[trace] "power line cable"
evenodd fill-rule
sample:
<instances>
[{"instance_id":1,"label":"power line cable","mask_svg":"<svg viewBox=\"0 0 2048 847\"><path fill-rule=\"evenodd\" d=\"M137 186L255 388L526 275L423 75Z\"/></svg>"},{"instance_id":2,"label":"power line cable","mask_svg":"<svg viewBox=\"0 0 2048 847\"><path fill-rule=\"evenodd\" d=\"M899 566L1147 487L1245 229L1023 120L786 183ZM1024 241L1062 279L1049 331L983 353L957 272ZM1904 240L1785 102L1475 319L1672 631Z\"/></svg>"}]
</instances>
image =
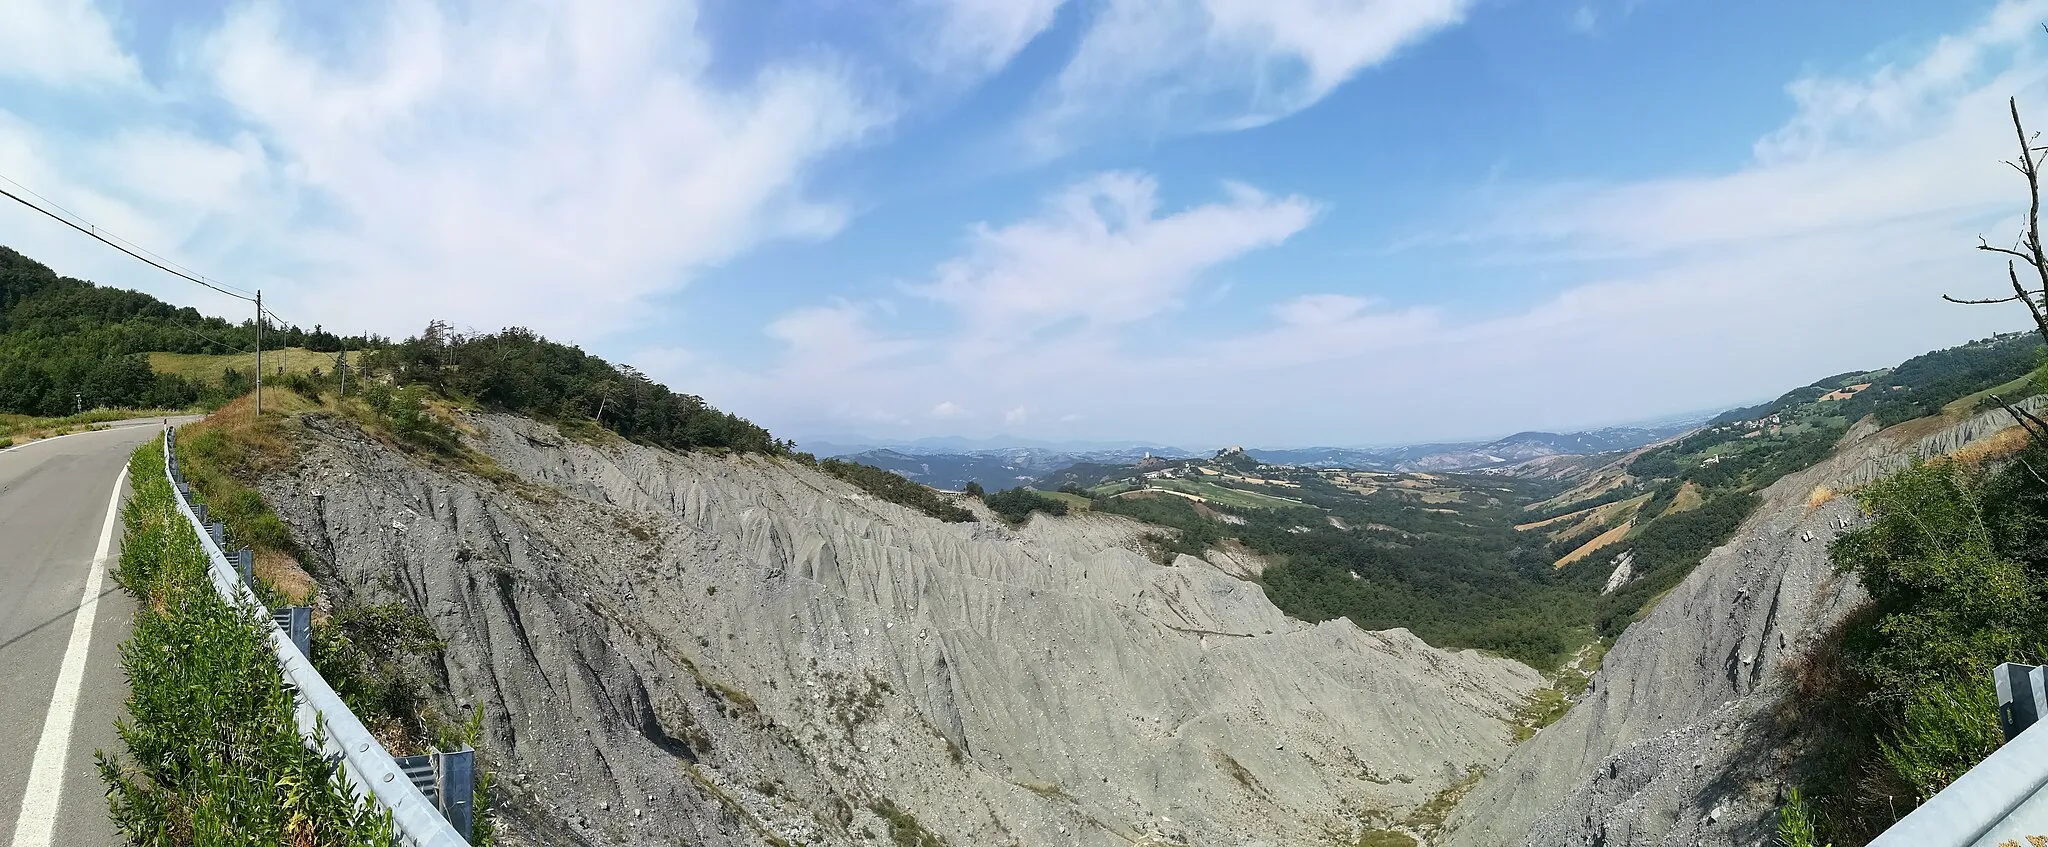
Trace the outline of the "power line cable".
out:
<instances>
[{"instance_id":1,"label":"power line cable","mask_svg":"<svg viewBox=\"0 0 2048 847\"><path fill-rule=\"evenodd\" d=\"M124 238L106 231L87 221L87 226L94 233L119 242L159 261L192 276L201 278L216 285L239 292L244 295L253 296L253 292L227 283L219 282ZM84 217L4 174L0 174L0 180L16 186L20 190L79 221L86 221Z\"/></svg>"},{"instance_id":2,"label":"power line cable","mask_svg":"<svg viewBox=\"0 0 2048 847\"><path fill-rule=\"evenodd\" d=\"M85 226L28 201L17 195L4 189L0 189L0 195L67 225L143 262L166 272L200 285L221 294L243 300L253 302L253 298L229 290L219 285L172 268L99 233L97 227L89 224Z\"/></svg>"},{"instance_id":3,"label":"power line cable","mask_svg":"<svg viewBox=\"0 0 2048 847\"><path fill-rule=\"evenodd\" d=\"M221 345L238 354L250 352L225 341L190 327L175 318L169 318L170 322L187 332L210 342Z\"/></svg>"}]
</instances>

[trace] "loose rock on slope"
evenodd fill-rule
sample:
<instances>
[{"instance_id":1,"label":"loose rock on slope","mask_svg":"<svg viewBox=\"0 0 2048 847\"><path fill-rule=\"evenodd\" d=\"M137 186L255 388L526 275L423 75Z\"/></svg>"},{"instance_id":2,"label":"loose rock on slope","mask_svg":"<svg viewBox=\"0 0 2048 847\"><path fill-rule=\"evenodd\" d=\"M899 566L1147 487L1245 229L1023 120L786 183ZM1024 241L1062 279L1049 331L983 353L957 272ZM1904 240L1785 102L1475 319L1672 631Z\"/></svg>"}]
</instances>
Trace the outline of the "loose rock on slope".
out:
<instances>
[{"instance_id":1,"label":"loose rock on slope","mask_svg":"<svg viewBox=\"0 0 2048 847\"><path fill-rule=\"evenodd\" d=\"M1114 516L1039 517L1021 532L990 522L944 525L794 463L757 456L680 455L623 443L592 447L520 418L476 416L474 444L520 480L494 483L422 464L333 418L308 418L300 466L263 481L263 494L320 563L327 588L357 602L402 601L426 614L446 644L443 685L455 705L482 704L510 843L856 844L918 827L957 845L1294 845L1350 837L1364 817L1397 818L1474 766L1497 763L1510 744L1506 719L1541 680L1518 662L1430 648L1405 631L1365 632L1342 620L1313 626L1284 618L1256 586L1192 559L1161 567L1131 549L1138 527Z\"/></svg>"}]
</instances>

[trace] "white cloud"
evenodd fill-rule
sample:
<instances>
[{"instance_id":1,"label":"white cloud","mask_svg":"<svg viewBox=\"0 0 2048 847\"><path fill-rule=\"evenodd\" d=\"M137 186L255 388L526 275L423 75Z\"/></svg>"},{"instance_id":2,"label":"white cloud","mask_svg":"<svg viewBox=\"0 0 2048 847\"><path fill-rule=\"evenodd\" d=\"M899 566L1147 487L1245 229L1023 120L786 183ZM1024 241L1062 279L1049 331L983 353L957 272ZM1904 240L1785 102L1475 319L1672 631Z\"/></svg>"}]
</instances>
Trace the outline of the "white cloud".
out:
<instances>
[{"instance_id":1,"label":"white cloud","mask_svg":"<svg viewBox=\"0 0 2048 847\"><path fill-rule=\"evenodd\" d=\"M278 163L333 210L314 260L345 285L322 288L310 306L368 323L396 303L412 314L458 314L484 325L541 321L558 331L583 332L616 324L642 297L678 286L692 272L767 239L830 235L844 218L839 208L806 200L799 184L804 170L825 153L854 142L881 120L830 66L773 65L736 90L713 86L702 76L711 50L690 31L691 14L656 3L591 4L477 6L462 16L417 3L396 6L371 46L337 58L300 48L302 36L275 5L256 5L233 14L205 50L222 93L275 149Z\"/></svg>"},{"instance_id":2,"label":"white cloud","mask_svg":"<svg viewBox=\"0 0 2048 847\"><path fill-rule=\"evenodd\" d=\"M1106 131L1169 133L1244 128L1269 122L1314 104L1359 71L1386 60L1399 49L1462 20L1472 0L1106 0L1030 127L1034 143L1044 152L1064 150L1080 136Z\"/></svg>"},{"instance_id":3,"label":"white cloud","mask_svg":"<svg viewBox=\"0 0 2048 847\"><path fill-rule=\"evenodd\" d=\"M854 408L921 409L934 389L950 398L925 414L929 419L968 420L971 408L1009 408L1003 420L1013 426L1031 420L1030 408L1071 408L1092 403L1091 392L1132 373L1116 332L1175 310L1207 272L1240 256L1279 244L1309 224L1316 206L1301 197L1275 198L1244 185L1225 185L1223 200L1170 212L1161 210L1156 181L1141 174L1107 172L1052 193L1040 215L1004 225L973 226L962 254L937 266L930 281L911 289L950 310L955 326L948 332L889 338L872 327L878 309L845 302L789 312L772 323L768 332L785 343L781 362L761 373L713 375L739 408L764 409L763 416L817 416L823 409L834 422L854 423ZM1008 402L991 395L1012 390L1023 397L1059 397L1064 403ZM1080 420L1069 413L1057 422Z\"/></svg>"},{"instance_id":4,"label":"white cloud","mask_svg":"<svg viewBox=\"0 0 2048 847\"><path fill-rule=\"evenodd\" d=\"M1160 216L1156 182L1146 175L1109 172L1092 177L1053 196L1042 216L1005 226L977 225L964 255L940 265L934 282L917 290L956 309L965 323L971 349L993 353L1025 342L1039 332L1077 320L1092 326L1114 326L1153 317L1178 305L1202 271L1248 252L1279 244L1309 224L1316 206L1301 197L1273 198L1245 185L1227 185L1227 200Z\"/></svg>"},{"instance_id":5,"label":"white cloud","mask_svg":"<svg viewBox=\"0 0 2048 847\"><path fill-rule=\"evenodd\" d=\"M141 78L135 61L118 46L111 25L90 0L12 0L0 6L0 79L13 78L67 87L99 85L139 86Z\"/></svg>"},{"instance_id":6,"label":"white cloud","mask_svg":"<svg viewBox=\"0 0 2048 847\"><path fill-rule=\"evenodd\" d=\"M2037 49L2039 19L2048 18L2048 0L2008 1L1966 34L1942 39L1912 63L1884 65L1859 78L1808 76L1787 86L1799 109L1787 123L1757 142L1755 163L1728 173L1643 180L1629 183L1554 186L1499 200L1503 212L1469 237L1488 242L1503 235L1586 256L1637 256L1738 244L1766 245L1838 229L1868 228L1912 218L1972 222L2009 205L2014 192L2010 171L1997 163L2016 152L2004 100L2038 83L2047 69Z\"/></svg>"},{"instance_id":7,"label":"white cloud","mask_svg":"<svg viewBox=\"0 0 2048 847\"><path fill-rule=\"evenodd\" d=\"M1810 158L1851 144L1881 141L1923 131L1929 122L1948 114L1956 97L1975 93L1983 97L1986 65L2009 57L2016 48L2032 55L2032 43L2042 39L2041 22L2048 19L2048 1L2018 0L2003 3L1967 32L1943 37L1914 61L1903 65L1888 63L1859 78L1810 76L1794 81L1787 89L1800 107L1795 119L1756 143L1756 157L1765 164Z\"/></svg>"},{"instance_id":8,"label":"white cloud","mask_svg":"<svg viewBox=\"0 0 2048 847\"><path fill-rule=\"evenodd\" d=\"M808 196L805 179L823 157L856 144L892 117L853 82L857 74L822 57L770 61L748 76L711 72L712 48L697 31L693 7L650 0L602 3L529 1L451 6L407 0L363 8L361 26L341 40L300 17L295 6L260 0L232 7L215 30L194 33L168 87L217 98L233 129L206 135L171 128L195 125L176 102L136 110L131 122L83 139L31 130L11 157L38 163L38 185L112 231L265 292L288 318L393 333L409 332L436 316L485 327L524 324L561 336L614 330L642 319L646 298L683 286L697 272L768 241L835 234L849 214L839 203Z\"/></svg>"}]
</instances>

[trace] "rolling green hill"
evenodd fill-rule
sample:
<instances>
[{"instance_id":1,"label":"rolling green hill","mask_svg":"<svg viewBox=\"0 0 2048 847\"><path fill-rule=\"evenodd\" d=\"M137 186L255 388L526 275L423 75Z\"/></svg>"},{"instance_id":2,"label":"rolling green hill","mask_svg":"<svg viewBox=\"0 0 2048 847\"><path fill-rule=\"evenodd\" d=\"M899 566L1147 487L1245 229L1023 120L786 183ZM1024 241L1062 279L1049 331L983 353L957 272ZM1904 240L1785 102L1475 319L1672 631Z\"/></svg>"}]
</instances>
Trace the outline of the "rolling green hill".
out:
<instances>
[{"instance_id":1,"label":"rolling green hill","mask_svg":"<svg viewBox=\"0 0 2048 847\"><path fill-rule=\"evenodd\" d=\"M1881 424L1934 425L1982 410L1992 388L2022 396L2040 391L2029 376L2042 351L2036 337L2013 333L1919 356L1891 368L1834 375L1755 407L1730 411L1682 438L1608 457L1604 466L1584 459L1571 475L1538 468L1531 476L1388 473L1262 465L1233 450L1207 459L1153 460L1131 465L1079 464L1050 475L1039 486L1088 492L1094 510L1125 515L1159 526L1152 543L1163 555L1194 554L1232 538L1275 562L1259 578L1275 605L1303 620L1345 617L1368 629L1405 627L1437 646L1484 648L1549 669L1591 641L1617 636L1726 538L1756 505L1754 492L1827 456L1850 426L1865 416ZM1634 578L1603 595L1616 562L1626 553L1633 563Z\"/></svg>"},{"instance_id":2,"label":"rolling green hill","mask_svg":"<svg viewBox=\"0 0 2048 847\"><path fill-rule=\"evenodd\" d=\"M254 348L256 328L253 322L231 323L187 307L175 307L146 294L98 286L82 280L59 276L47 267L11 249L0 246L0 412L45 417L72 414L78 408L175 408L216 405L247 390L247 377L226 377L222 370L233 358L216 358ZM271 328L278 340L338 351L344 343L356 348L368 346L373 339L344 339L326 333ZM166 357L162 366L153 367L151 353Z\"/></svg>"}]
</instances>

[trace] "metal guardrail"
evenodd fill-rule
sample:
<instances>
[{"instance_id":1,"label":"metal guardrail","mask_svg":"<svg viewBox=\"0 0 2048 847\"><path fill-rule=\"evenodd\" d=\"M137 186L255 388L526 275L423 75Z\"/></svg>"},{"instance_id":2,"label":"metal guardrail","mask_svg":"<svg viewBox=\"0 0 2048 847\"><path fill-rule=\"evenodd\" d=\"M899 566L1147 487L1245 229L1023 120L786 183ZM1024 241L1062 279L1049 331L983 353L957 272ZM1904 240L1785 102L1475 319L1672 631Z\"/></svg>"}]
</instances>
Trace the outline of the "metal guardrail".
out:
<instances>
[{"instance_id":1,"label":"metal guardrail","mask_svg":"<svg viewBox=\"0 0 2048 847\"><path fill-rule=\"evenodd\" d=\"M290 613L291 632L281 628L244 579L250 562L239 554L233 564L225 551L222 525L205 521L205 504L194 504L175 457L175 427L166 427L163 442L164 459L179 509L201 538L210 562L210 574L217 592L231 603L250 610L260 622L288 684L295 688L296 722L309 747L317 746L325 756L340 761L346 780L359 790L366 786L368 796L379 808L389 810L402 843L414 847L468 847L466 837L449 818L458 815L464 825L470 822L469 782L473 753L467 750L424 757L438 777L436 796L449 796L457 811L448 816L417 787L413 777L381 745L313 667L303 645L303 612Z\"/></svg>"},{"instance_id":2,"label":"metal guardrail","mask_svg":"<svg viewBox=\"0 0 2048 847\"><path fill-rule=\"evenodd\" d=\"M2048 712L2048 668L2008 663L1993 670L1999 699L1999 719L2008 743L1873 840L1868 847L2001 847L2005 845L2038 843L2029 838L2048 836L2048 730L2035 726Z\"/></svg>"}]
</instances>

